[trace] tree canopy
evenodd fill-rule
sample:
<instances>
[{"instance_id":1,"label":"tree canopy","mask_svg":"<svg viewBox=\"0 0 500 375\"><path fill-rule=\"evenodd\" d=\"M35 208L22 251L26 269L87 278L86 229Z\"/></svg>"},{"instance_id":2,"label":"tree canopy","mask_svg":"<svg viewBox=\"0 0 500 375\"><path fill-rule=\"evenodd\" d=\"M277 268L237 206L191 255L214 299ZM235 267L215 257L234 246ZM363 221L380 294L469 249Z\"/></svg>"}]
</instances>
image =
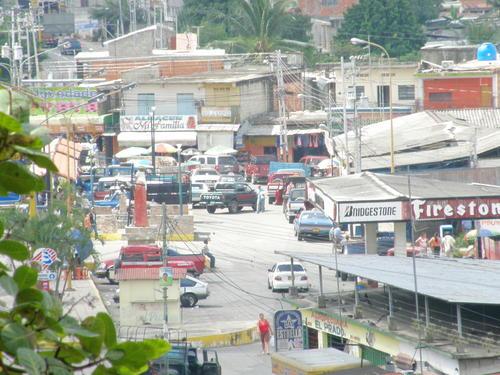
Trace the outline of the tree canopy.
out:
<instances>
[{"instance_id":1,"label":"tree canopy","mask_svg":"<svg viewBox=\"0 0 500 375\"><path fill-rule=\"evenodd\" d=\"M405 55L417 50L425 43L425 37L421 25L418 23L411 0L361 0L358 4L348 9L345 14L344 21L339 31L338 35L339 41L347 42L354 37L366 39L370 36L371 41L381 45L387 50L392 57L397 57Z\"/></svg>"}]
</instances>

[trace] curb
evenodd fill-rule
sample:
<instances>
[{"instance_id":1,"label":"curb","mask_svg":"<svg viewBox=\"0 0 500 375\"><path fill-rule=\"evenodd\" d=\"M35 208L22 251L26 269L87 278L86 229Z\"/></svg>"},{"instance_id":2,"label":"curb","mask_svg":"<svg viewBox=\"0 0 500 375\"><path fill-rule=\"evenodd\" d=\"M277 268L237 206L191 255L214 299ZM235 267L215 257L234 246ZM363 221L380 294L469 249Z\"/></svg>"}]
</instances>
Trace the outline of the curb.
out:
<instances>
[{"instance_id":1,"label":"curb","mask_svg":"<svg viewBox=\"0 0 500 375\"><path fill-rule=\"evenodd\" d=\"M91 275L90 274L88 279L89 281L94 294L96 295L96 297L104 308L104 309L109 316L109 311L100 294Z\"/></svg>"},{"instance_id":2,"label":"curb","mask_svg":"<svg viewBox=\"0 0 500 375\"><path fill-rule=\"evenodd\" d=\"M196 336L192 337L188 336L187 341L197 346L207 348L220 347L235 346L239 346L249 344L258 341L257 327L254 327L246 329L232 332L217 334L202 336Z\"/></svg>"}]
</instances>

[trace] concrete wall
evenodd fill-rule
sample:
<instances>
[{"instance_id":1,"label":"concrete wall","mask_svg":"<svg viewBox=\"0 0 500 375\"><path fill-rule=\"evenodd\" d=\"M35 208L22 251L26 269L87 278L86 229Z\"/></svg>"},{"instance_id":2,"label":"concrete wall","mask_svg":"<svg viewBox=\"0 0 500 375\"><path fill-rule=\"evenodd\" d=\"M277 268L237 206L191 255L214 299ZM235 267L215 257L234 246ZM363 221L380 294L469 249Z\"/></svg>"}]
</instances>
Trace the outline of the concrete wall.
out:
<instances>
[{"instance_id":1,"label":"concrete wall","mask_svg":"<svg viewBox=\"0 0 500 375\"><path fill-rule=\"evenodd\" d=\"M437 64L441 65L442 61L452 61L455 63L460 63L465 61L469 61L475 59L476 52L478 46L455 46L457 47L434 48L421 49L420 52L422 56L422 60L428 61Z\"/></svg>"},{"instance_id":2,"label":"concrete wall","mask_svg":"<svg viewBox=\"0 0 500 375\"><path fill-rule=\"evenodd\" d=\"M363 65L356 64L357 75L355 79L355 86L363 86L365 95L372 106L377 106L377 86L389 86L389 67L384 59L380 60L374 56L372 58L371 69L366 63ZM399 64L393 63L390 68L392 75L392 86L390 91L392 98L393 106L415 106L415 100L404 100L398 98L398 85L415 85L415 97L417 97L417 93L416 89L417 81L415 74L417 70L417 63ZM342 93L342 76L340 66L335 66L334 72L336 77L336 99L337 103L343 103L344 93ZM346 74L346 92L349 85L352 86L352 78ZM350 68L346 68L346 73L350 73Z\"/></svg>"},{"instance_id":3,"label":"concrete wall","mask_svg":"<svg viewBox=\"0 0 500 375\"><path fill-rule=\"evenodd\" d=\"M124 93L125 107L125 115L134 115L138 114L138 109L139 105L138 100L138 94L147 93L151 93L155 94L155 99L156 115L173 115L177 114L177 93L190 93L194 94L194 100L199 100L205 97L205 92L203 88L200 84L191 84L187 83L177 84L165 84L157 83L155 84L140 84Z\"/></svg>"},{"instance_id":4,"label":"concrete wall","mask_svg":"<svg viewBox=\"0 0 500 375\"><path fill-rule=\"evenodd\" d=\"M433 171L427 171L415 174L418 176L456 182L471 183L473 182L494 185L500 185L500 167L493 167L489 168L475 168L445 169Z\"/></svg>"},{"instance_id":5,"label":"concrete wall","mask_svg":"<svg viewBox=\"0 0 500 375\"><path fill-rule=\"evenodd\" d=\"M217 146L223 146L233 148L234 146L234 132L198 132L197 137L198 146L198 150L205 151L212 147Z\"/></svg>"},{"instance_id":6,"label":"concrete wall","mask_svg":"<svg viewBox=\"0 0 500 375\"><path fill-rule=\"evenodd\" d=\"M120 281L120 324L124 326L163 325L163 298L162 289L159 284L159 280L129 280L125 281ZM167 296L168 306L168 317L169 323L178 324L181 322L180 306L180 284L178 280L174 280L174 285L168 288Z\"/></svg>"},{"instance_id":7,"label":"concrete wall","mask_svg":"<svg viewBox=\"0 0 500 375\"><path fill-rule=\"evenodd\" d=\"M154 40L155 30L145 30L138 32L132 33L120 38L115 39L107 44L108 50L111 57L135 57L150 56L154 47Z\"/></svg>"},{"instance_id":8,"label":"concrete wall","mask_svg":"<svg viewBox=\"0 0 500 375\"><path fill-rule=\"evenodd\" d=\"M269 80L257 80L259 81L246 82L238 84L240 91L240 121L243 121L251 116L271 111L270 98L272 98L271 83Z\"/></svg>"}]
</instances>

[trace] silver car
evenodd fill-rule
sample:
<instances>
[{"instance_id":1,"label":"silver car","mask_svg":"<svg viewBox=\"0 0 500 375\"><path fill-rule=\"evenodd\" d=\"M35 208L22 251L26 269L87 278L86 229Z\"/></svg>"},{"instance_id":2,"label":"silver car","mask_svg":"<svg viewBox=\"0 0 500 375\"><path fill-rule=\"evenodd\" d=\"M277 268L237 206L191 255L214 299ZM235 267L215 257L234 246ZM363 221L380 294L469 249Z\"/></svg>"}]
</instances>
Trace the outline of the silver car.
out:
<instances>
[{"instance_id":1,"label":"silver car","mask_svg":"<svg viewBox=\"0 0 500 375\"><path fill-rule=\"evenodd\" d=\"M193 207L198 206L204 204L200 202L201 198L201 195L210 191L208 184L202 183L192 183L191 186L191 198Z\"/></svg>"}]
</instances>

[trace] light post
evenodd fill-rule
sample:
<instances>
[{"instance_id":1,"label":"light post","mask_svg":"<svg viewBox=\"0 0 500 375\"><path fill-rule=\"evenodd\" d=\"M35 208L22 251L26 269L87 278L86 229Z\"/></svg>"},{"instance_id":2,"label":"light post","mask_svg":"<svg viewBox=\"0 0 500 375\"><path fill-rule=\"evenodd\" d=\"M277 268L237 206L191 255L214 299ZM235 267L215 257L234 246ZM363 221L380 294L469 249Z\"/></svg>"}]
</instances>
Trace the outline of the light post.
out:
<instances>
[{"instance_id":1,"label":"light post","mask_svg":"<svg viewBox=\"0 0 500 375\"><path fill-rule=\"evenodd\" d=\"M151 112L149 113L151 122L151 146L153 173L156 177L156 160L155 139L155 112L156 108L157 107L153 106L151 108Z\"/></svg>"},{"instance_id":2,"label":"light post","mask_svg":"<svg viewBox=\"0 0 500 375\"><path fill-rule=\"evenodd\" d=\"M34 55L28 57L20 62L18 80L18 84L20 87L21 83L23 70L23 66L27 61L31 59L50 52L54 50L58 49L61 47L70 45L70 43L68 42L64 42L50 49L45 50L38 53Z\"/></svg>"},{"instance_id":3,"label":"light post","mask_svg":"<svg viewBox=\"0 0 500 375\"><path fill-rule=\"evenodd\" d=\"M182 144L176 144L177 148L178 164L178 186L179 202L179 206L180 216L183 216L183 209L182 186L182 182L181 161L181 150Z\"/></svg>"},{"instance_id":4,"label":"light post","mask_svg":"<svg viewBox=\"0 0 500 375\"><path fill-rule=\"evenodd\" d=\"M11 84L17 83L17 75L18 77L16 66L16 62L21 61L23 53L22 46L16 42L12 47L5 43L1 49L1 57L9 60L9 64L10 68L9 70L11 82Z\"/></svg>"},{"instance_id":5,"label":"light post","mask_svg":"<svg viewBox=\"0 0 500 375\"><path fill-rule=\"evenodd\" d=\"M351 38L350 40L353 45L364 45L373 46L378 48L383 51L386 56L388 61L389 71L389 100L390 122L390 156L391 160L390 165L391 174L395 173L394 147L394 138L393 119L392 92L392 69L391 64L390 57L386 49L382 46L376 43L357 38Z\"/></svg>"}]
</instances>

